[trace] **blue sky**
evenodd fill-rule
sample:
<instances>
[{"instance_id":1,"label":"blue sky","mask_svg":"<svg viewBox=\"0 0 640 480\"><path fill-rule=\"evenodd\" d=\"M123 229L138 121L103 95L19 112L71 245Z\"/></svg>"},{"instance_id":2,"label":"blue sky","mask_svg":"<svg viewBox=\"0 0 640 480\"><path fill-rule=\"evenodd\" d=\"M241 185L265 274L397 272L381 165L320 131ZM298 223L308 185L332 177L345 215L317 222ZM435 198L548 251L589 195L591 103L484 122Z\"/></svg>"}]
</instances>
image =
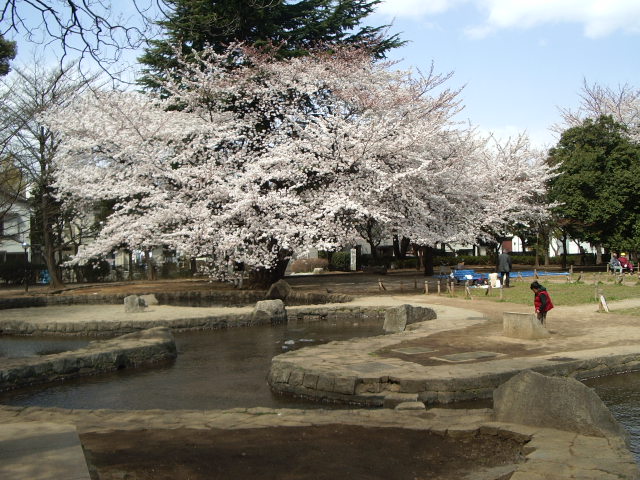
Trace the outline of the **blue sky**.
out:
<instances>
[{"instance_id":1,"label":"blue sky","mask_svg":"<svg viewBox=\"0 0 640 480\"><path fill-rule=\"evenodd\" d=\"M461 118L470 120L481 129L503 137L527 130L534 143L540 146L551 146L558 140L548 129L560 120L558 107L575 108L579 102L579 94L584 78L590 84L596 83L614 88L626 83L640 89L640 0L385 0L369 23L375 25L393 22L390 33L399 33L409 44L390 53L392 59L402 59L402 67L414 66L426 71L433 60L437 72L455 72L449 86L465 86L461 96L465 107Z\"/></svg>"}]
</instances>

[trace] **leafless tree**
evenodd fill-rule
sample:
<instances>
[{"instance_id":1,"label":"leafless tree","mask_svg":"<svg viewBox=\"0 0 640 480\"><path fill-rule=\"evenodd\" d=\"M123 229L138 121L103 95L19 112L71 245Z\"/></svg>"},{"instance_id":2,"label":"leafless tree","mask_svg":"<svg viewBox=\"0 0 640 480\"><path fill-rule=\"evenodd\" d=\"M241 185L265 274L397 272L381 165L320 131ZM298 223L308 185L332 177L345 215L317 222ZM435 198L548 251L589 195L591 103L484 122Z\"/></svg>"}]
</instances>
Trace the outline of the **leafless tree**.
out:
<instances>
[{"instance_id":1,"label":"leafless tree","mask_svg":"<svg viewBox=\"0 0 640 480\"><path fill-rule=\"evenodd\" d=\"M81 218L72 212L64 212L55 197L54 180L55 160L60 140L40 119L40 115L49 108L67 102L84 89L90 87L92 80L79 75L73 64L59 68L47 69L37 62L29 69L15 69L13 73L0 82L0 95L4 97L0 107L0 122L3 126L3 141L0 148L20 171L27 190L30 194L29 199L35 219L34 228L37 232L38 242L42 242L43 256L50 274L53 288L62 287L62 281L59 268L62 251L67 247L66 242L78 242L65 232L70 231L77 232L82 229L69 227L70 222L79 222Z\"/></svg>"},{"instance_id":2,"label":"leafless tree","mask_svg":"<svg viewBox=\"0 0 640 480\"><path fill-rule=\"evenodd\" d=\"M117 11L109 0L6 0L0 4L0 34L5 35L10 34L25 35L29 41L45 45L56 43L62 51L61 65L70 58L78 59L82 62L88 59L93 61L105 71L112 65L120 60L124 50L138 48L157 32L156 20L164 16L169 7L164 0L130 0L123 2L120 8L129 9L127 13Z\"/></svg>"}]
</instances>

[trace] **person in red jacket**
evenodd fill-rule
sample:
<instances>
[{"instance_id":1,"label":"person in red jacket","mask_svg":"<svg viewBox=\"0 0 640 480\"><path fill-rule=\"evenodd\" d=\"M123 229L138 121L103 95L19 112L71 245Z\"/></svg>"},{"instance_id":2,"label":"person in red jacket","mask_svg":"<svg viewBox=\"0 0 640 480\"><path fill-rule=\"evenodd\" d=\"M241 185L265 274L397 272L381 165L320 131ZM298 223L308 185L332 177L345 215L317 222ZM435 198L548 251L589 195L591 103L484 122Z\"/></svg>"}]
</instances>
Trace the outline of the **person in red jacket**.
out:
<instances>
[{"instance_id":1,"label":"person in red jacket","mask_svg":"<svg viewBox=\"0 0 640 480\"><path fill-rule=\"evenodd\" d=\"M530 287L534 294L534 305L538 320L540 321L543 326L544 326L546 319L547 312L554 307L548 292L545 287L540 284L536 281L531 283Z\"/></svg>"}]
</instances>

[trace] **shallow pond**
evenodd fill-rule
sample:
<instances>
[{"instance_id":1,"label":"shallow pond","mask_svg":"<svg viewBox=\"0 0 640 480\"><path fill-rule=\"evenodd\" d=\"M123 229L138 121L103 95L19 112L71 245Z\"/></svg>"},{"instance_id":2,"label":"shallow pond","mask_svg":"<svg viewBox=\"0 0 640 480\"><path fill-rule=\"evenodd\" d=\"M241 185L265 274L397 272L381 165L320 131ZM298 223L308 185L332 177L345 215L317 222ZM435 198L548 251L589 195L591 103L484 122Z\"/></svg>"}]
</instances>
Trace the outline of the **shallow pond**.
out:
<instances>
[{"instance_id":1,"label":"shallow pond","mask_svg":"<svg viewBox=\"0 0 640 480\"><path fill-rule=\"evenodd\" d=\"M63 337L41 336L16 336L14 337L0 336L0 361L4 358L15 358L37 356L53 354L81 348L85 347L92 339L81 337Z\"/></svg>"},{"instance_id":2,"label":"shallow pond","mask_svg":"<svg viewBox=\"0 0 640 480\"><path fill-rule=\"evenodd\" d=\"M382 334L382 321L373 323L337 322L320 322L303 325L270 326L180 333L175 334L178 353L177 361L164 365L141 369L126 369L107 374L80 378L51 386L17 390L0 394L0 403L18 406L35 406L92 409L220 409L261 406L276 408L324 408L328 406L272 393L266 381L272 357L289 350L331 341ZM23 350L27 349L28 337L0 338L0 349L15 350L14 343L21 344ZM46 347L41 345L33 350Z\"/></svg>"},{"instance_id":3,"label":"shallow pond","mask_svg":"<svg viewBox=\"0 0 640 480\"><path fill-rule=\"evenodd\" d=\"M586 381L584 383L595 390L596 392L611 411L616 419L626 428L630 435L631 439L631 450L635 457L637 462L640 463L640 372L628 373L597 378Z\"/></svg>"}]
</instances>

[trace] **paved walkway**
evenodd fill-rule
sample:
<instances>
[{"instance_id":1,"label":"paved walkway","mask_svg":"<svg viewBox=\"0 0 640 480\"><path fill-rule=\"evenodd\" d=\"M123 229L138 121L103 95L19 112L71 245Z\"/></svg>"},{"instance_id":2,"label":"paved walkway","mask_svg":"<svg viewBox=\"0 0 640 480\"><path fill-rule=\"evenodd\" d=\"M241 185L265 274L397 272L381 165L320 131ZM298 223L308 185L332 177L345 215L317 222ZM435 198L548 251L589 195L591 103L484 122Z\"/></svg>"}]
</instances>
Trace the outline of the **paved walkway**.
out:
<instances>
[{"instance_id":1,"label":"paved walkway","mask_svg":"<svg viewBox=\"0 0 640 480\"><path fill-rule=\"evenodd\" d=\"M70 424L46 422L24 422L16 423L9 418L5 418L0 429L0 479L8 480L91 480L76 428L71 421Z\"/></svg>"}]
</instances>

